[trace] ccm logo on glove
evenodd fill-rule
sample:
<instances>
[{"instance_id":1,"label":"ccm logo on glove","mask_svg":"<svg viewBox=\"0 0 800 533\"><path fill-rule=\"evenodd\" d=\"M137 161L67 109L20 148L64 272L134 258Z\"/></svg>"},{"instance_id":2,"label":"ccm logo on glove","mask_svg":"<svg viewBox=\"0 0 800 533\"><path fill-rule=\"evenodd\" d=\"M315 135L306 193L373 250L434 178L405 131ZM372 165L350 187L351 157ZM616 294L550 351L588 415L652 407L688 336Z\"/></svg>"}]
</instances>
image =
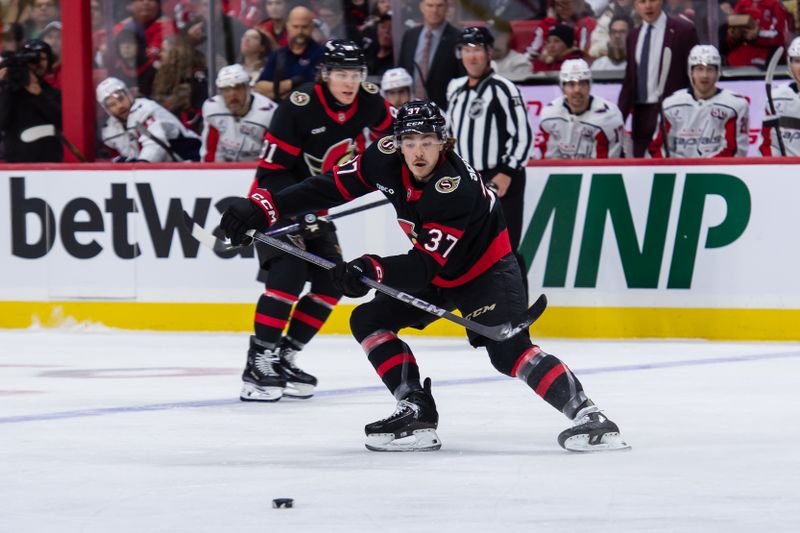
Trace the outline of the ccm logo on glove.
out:
<instances>
[{"instance_id":1,"label":"ccm logo on glove","mask_svg":"<svg viewBox=\"0 0 800 533\"><path fill-rule=\"evenodd\" d=\"M270 227L278 221L278 212L273 202L271 194L268 190L260 189L257 189L250 195L250 199L259 206L266 215L269 221Z\"/></svg>"}]
</instances>

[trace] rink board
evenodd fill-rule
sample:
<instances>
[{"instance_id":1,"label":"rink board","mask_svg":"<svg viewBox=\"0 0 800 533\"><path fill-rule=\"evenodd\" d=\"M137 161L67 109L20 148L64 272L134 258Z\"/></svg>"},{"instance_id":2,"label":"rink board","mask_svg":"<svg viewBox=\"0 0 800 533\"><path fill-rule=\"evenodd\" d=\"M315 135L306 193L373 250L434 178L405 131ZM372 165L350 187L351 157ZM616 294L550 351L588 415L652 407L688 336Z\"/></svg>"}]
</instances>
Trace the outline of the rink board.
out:
<instances>
[{"instance_id":1,"label":"rink board","mask_svg":"<svg viewBox=\"0 0 800 533\"><path fill-rule=\"evenodd\" d=\"M546 292L552 305L534 332L541 336L625 338L636 337L678 337L720 339L800 340L800 237L800 216L795 199L800 197L800 160L727 160L715 162L691 160L681 165L617 161L587 167L555 162L528 168L522 252L530 264L528 279L532 293ZM111 327L160 330L245 331L251 328L254 299L259 290L252 251L224 259L197 245L182 228L179 215L184 208L209 227L217 222L226 199L246 192L253 173L248 166L75 165L51 169L41 166L0 167L0 210L9 214L0 228L0 327L56 326L74 323L99 323ZM388 206L336 221L346 259L368 251L384 255L406 252L408 245ZM352 301L344 300L322 331L347 334ZM463 329L440 321L424 332L437 335L463 335ZM374 194L357 200L363 204L380 198Z\"/></svg>"}]
</instances>

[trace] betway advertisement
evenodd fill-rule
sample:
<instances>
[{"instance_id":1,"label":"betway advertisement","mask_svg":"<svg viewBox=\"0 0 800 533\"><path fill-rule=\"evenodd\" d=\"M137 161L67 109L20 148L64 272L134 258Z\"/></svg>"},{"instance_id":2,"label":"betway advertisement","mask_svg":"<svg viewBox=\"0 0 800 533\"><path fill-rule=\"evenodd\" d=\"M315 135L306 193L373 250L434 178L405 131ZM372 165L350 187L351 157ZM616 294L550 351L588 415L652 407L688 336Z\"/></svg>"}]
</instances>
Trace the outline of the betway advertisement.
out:
<instances>
[{"instance_id":1,"label":"betway advertisement","mask_svg":"<svg viewBox=\"0 0 800 533\"><path fill-rule=\"evenodd\" d=\"M522 252L531 265L528 274L532 294L545 291L557 305L581 307L674 307L800 309L800 208L800 165L743 164L652 166L537 166L528 168ZM250 169L179 168L139 167L134 169L38 170L0 170L0 211L5 219L0 228L0 301L113 300L144 302L210 302L251 303L259 287L255 280L256 262L251 249L219 255L199 245L182 225L182 209L211 230L228 200L247 191L253 173ZM402 253L410 246L386 206L336 221L345 258L352 258L368 251L380 254ZM365 203L378 199L375 193L358 201Z\"/></svg>"}]
</instances>

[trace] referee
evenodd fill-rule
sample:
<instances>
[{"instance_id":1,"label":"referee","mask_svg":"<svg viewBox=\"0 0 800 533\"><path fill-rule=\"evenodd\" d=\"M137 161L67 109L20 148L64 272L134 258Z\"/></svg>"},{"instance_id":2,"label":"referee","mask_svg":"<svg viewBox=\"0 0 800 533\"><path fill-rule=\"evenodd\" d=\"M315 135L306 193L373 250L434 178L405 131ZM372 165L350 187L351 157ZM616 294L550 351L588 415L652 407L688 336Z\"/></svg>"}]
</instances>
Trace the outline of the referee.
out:
<instances>
[{"instance_id":1,"label":"referee","mask_svg":"<svg viewBox=\"0 0 800 533\"><path fill-rule=\"evenodd\" d=\"M491 67L491 54L494 38L486 27L467 27L461 32L456 51L468 75L452 80L447 89L448 111L448 121L452 134L456 139L456 150L482 177L487 184L496 190L501 203L508 229L511 245L526 279L523 261L517 251L521 239L525 180L525 166L529 157L532 140L532 135L521 93L514 83L494 72Z\"/></svg>"}]
</instances>

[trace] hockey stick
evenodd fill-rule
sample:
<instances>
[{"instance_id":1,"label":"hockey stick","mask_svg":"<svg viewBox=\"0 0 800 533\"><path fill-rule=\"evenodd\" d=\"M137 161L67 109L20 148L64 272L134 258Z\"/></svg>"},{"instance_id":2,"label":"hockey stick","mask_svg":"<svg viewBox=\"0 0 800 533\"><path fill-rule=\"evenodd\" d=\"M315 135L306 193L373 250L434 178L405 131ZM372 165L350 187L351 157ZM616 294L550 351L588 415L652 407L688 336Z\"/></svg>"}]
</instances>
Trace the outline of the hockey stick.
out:
<instances>
[{"instance_id":1,"label":"hockey stick","mask_svg":"<svg viewBox=\"0 0 800 533\"><path fill-rule=\"evenodd\" d=\"M74 144L71 143L62 132L58 132L58 136L64 146L77 158L79 162L85 163L87 160Z\"/></svg>"},{"instance_id":2,"label":"hockey stick","mask_svg":"<svg viewBox=\"0 0 800 533\"><path fill-rule=\"evenodd\" d=\"M439 317L451 321L485 337L498 342L506 340L529 328L542 314L545 310L547 305L547 298L543 293L526 312L515 321L509 321L499 325L489 326L459 316L426 301L376 281L363 275L359 280L369 287L396 299ZM333 269L337 264L287 243L255 230L251 230L247 233L255 240L274 247L327 270ZM194 221L189 214L184 211L184 223L186 227L191 229L192 236L208 247L213 248L214 237Z\"/></svg>"},{"instance_id":3,"label":"hockey stick","mask_svg":"<svg viewBox=\"0 0 800 533\"><path fill-rule=\"evenodd\" d=\"M174 153L174 151L170 148L168 144L159 139L145 128L142 124L136 123L134 127L138 134L144 135L148 137L160 147L165 150L174 162L182 162L183 160L181 157Z\"/></svg>"},{"instance_id":4,"label":"hockey stick","mask_svg":"<svg viewBox=\"0 0 800 533\"><path fill-rule=\"evenodd\" d=\"M774 53L769 63L765 78L765 87L770 113L777 118L776 111L772 95L772 85L777 64L782 56L784 48L780 46ZM778 120L774 126L780 152L782 156L786 156L786 151L780 127L780 121Z\"/></svg>"},{"instance_id":5,"label":"hockey stick","mask_svg":"<svg viewBox=\"0 0 800 533\"><path fill-rule=\"evenodd\" d=\"M318 217L313 213L308 213L303 215L304 223L300 222L278 228L265 232L265 235L275 237L290 233L299 229L304 225L309 225L313 224L318 220L329 221L384 205L389 203L389 199L384 199L328 215ZM215 240L211 248L216 252L227 252L235 249L248 247L251 244L235 246L228 241L213 234L210 236Z\"/></svg>"},{"instance_id":6,"label":"hockey stick","mask_svg":"<svg viewBox=\"0 0 800 533\"><path fill-rule=\"evenodd\" d=\"M657 100L659 108L659 118L661 134L664 141L663 143L665 156L666 158L670 158L670 153L668 143L663 104L664 93L668 75L671 64L672 53L670 48L664 47L662 55L661 71L657 89Z\"/></svg>"}]
</instances>

